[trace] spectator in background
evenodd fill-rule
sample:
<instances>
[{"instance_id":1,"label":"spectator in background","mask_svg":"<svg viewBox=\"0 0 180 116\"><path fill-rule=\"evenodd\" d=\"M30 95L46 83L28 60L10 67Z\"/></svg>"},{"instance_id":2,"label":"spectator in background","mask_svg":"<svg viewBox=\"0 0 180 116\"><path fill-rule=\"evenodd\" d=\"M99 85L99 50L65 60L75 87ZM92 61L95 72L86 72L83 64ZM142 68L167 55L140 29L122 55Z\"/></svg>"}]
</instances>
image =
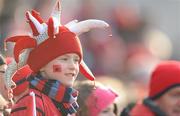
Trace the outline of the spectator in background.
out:
<instances>
[{"instance_id":1,"label":"spectator in background","mask_svg":"<svg viewBox=\"0 0 180 116\"><path fill-rule=\"evenodd\" d=\"M96 81L95 86L92 82L91 84L89 81L83 81L85 82L80 82L76 83L76 84L75 88L79 91L79 95L78 102L80 106L80 110L77 112L77 116L116 116L117 114L117 105L115 103L115 99L116 99L118 95L110 88L103 86L101 83L97 82Z\"/></svg>"},{"instance_id":2,"label":"spectator in background","mask_svg":"<svg viewBox=\"0 0 180 116\"><path fill-rule=\"evenodd\" d=\"M8 92L4 82L4 77L5 71L7 67L7 65L8 59L5 59L1 54L0 56L0 92L3 98L8 101L13 97L12 93L14 92L12 91L10 91Z\"/></svg>"},{"instance_id":3,"label":"spectator in background","mask_svg":"<svg viewBox=\"0 0 180 116\"><path fill-rule=\"evenodd\" d=\"M25 66L19 70L13 75L12 80L16 83L16 87L12 90L11 97L13 97L13 102L15 102L16 103L19 99L21 97L25 94L22 94L26 91L29 86L27 85L29 84L26 78L27 76L31 74L31 72L32 72L28 66ZM4 75L2 75L0 83L0 91L2 95L1 97L0 95L0 110L2 111L2 115L6 116L9 115L10 115L11 109L11 108L13 109L12 105L9 104L9 99L7 98L9 98L7 90L5 86L4 79L3 80L4 76ZM0 63L4 66L2 69L2 65L0 69L1 69L0 72L3 74L5 73L5 69L7 68L5 68L10 62L11 64L12 58L10 57L5 58L5 61L4 59L1 55L0 57Z\"/></svg>"},{"instance_id":4,"label":"spectator in background","mask_svg":"<svg viewBox=\"0 0 180 116\"><path fill-rule=\"evenodd\" d=\"M0 116L7 116L11 113L10 112L7 108L7 106L8 102L0 95Z\"/></svg>"},{"instance_id":5,"label":"spectator in background","mask_svg":"<svg viewBox=\"0 0 180 116\"><path fill-rule=\"evenodd\" d=\"M8 97L7 91L3 82L4 82L3 79L5 71L7 66L4 58L1 54L0 56L0 91L1 95L5 98L9 98Z\"/></svg>"},{"instance_id":6,"label":"spectator in background","mask_svg":"<svg viewBox=\"0 0 180 116\"><path fill-rule=\"evenodd\" d=\"M12 93L10 91L11 95L10 93L9 96L6 88L4 84L4 78L3 80L4 76L4 75L6 68L7 64L6 66L6 62L3 56L1 54L0 56L0 95L1 93L0 98L0 115L2 115L3 116L3 115L7 116L10 112L9 110L8 112L8 108L9 98L12 97Z\"/></svg>"},{"instance_id":7,"label":"spectator in background","mask_svg":"<svg viewBox=\"0 0 180 116\"><path fill-rule=\"evenodd\" d=\"M113 88L113 90L115 90L118 95L118 96L115 101L115 102L117 105L118 113L117 111L118 115L119 115L119 114L127 104L128 103L130 98L128 97L133 97L135 96L131 96L127 94L132 93L133 89L132 91L132 88L130 92L129 88L127 92L127 83L122 80L118 79L118 77L116 77L108 75L102 75L100 76L96 76L96 81L97 81L104 85L105 86L109 86Z\"/></svg>"},{"instance_id":8,"label":"spectator in background","mask_svg":"<svg viewBox=\"0 0 180 116\"><path fill-rule=\"evenodd\" d=\"M6 89L5 83L3 77L4 79L4 75L7 65L8 67L8 63L9 65L13 59L12 57L6 57L4 61L4 59L1 55L0 57L0 64L2 64L1 68L0 66L0 71L2 78L0 78L1 79L0 82L0 90L2 97L8 101L9 101L9 97L15 97L16 97L22 93L26 90L29 83L28 82L26 78L26 77L32 73L31 69L27 65L17 71L16 72L13 76L12 79L16 84L16 86L12 91L10 94L10 96L8 94L7 87Z\"/></svg>"},{"instance_id":9,"label":"spectator in background","mask_svg":"<svg viewBox=\"0 0 180 116\"><path fill-rule=\"evenodd\" d=\"M176 61L163 61L159 64L158 64L154 71L152 73L149 86L149 94L147 98L142 101L142 103L139 103L135 104L135 106L130 109L128 107L124 109L124 111L120 114L123 116L179 116L180 114L180 62Z\"/></svg>"}]
</instances>

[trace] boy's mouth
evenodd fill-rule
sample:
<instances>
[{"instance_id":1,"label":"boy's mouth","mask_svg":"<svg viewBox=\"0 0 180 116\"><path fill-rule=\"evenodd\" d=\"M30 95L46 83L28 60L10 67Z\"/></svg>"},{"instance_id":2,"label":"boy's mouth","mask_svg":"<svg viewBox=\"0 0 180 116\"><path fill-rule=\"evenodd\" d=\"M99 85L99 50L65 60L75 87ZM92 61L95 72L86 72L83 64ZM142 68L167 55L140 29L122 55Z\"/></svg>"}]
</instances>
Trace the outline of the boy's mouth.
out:
<instances>
[{"instance_id":1,"label":"boy's mouth","mask_svg":"<svg viewBox=\"0 0 180 116\"><path fill-rule=\"evenodd\" d=\"M66 73L65 75L69 77L74 77L75 75L75 73Z\"/></svg>"}]
</instances>

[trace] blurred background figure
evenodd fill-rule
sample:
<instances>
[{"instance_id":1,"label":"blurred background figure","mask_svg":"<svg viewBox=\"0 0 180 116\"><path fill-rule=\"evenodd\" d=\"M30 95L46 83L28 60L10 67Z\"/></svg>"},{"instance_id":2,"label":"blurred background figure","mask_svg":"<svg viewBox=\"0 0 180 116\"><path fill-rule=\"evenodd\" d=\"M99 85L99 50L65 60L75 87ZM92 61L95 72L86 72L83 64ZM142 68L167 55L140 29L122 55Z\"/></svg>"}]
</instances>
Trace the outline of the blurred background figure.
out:
<instances>
[{"instance_id":1,"label":"blurred background figure","mask_svg":"<svg viewBox=\"0 0 180 116\"><path fill-rule=\"evenodd\" d=\"M14 74L12 78L15 83L16 83L16 87L14 88L10 94L11 96L8 95L8 92L5 86L4 79L3 80L4 76L4 73L8 64L11 63L11 62L13 58L11 57L3 58L3 56L0 56L0 74L1 72L0 77L1 75L0 82L0 94L1 92L0 99L0 107L2 114L2 116L6 116L10 115L11 110L13 107L14 103L16 103L19 99L19 98L23 96L29 85L27 84L29 84L27 80L26 79L27 76L31 74L32 71L30 69L27 65L19 70ZM9 99L9 97L13 97L13 103L12 105Z\"/></svg>"},{"instance_id":2,"label":"blurred background figure","mask_svg":"<svg viewBox=\"0 0 180 116\"><path fill-rule=\"evenodd\" d=\"M78 101L80 108L76 115L79 116L116 116L118 111L117 110L117 103L116 105L115 100L118 96L117 93L116 93L110 88L106 87L100 83L98 82L97 81L94 85L92 82L86 81L82 81L84 82L77 82L75 86L75 87L79 92L79 96Z\"/></svg>"},{"instance_id":3,"label":"blurred background figure","mask_svg":"<svg viewBox=\"0 0 180 116\"><path fill-rule=\"evenodd\" d=\"M180 62L178 61L174 61L171 60L167 61L163 61L158 64L152 72L149 84L149 89L147 97L142 100L134 105L135 106L130 107L130 105L124 109L122 113L121 112L121 116L140 116L138 115L145 116L179 116L180 114Z\"/></svg>"},{"instance_id":4,"label":"blurred background figure","mask_svg":"<svg viewBox=\"0 0 180 116\"><path fill-rule=\"evenodd\" d=\"M7 66L6 63L5 59L1 54L0 57L0 92L2 96L8 100L8 93L6 88L5 87L4 80L3 77L4 79L4 74Z\"/></svg>"},{"instance_id":5,"label":"blurred background figure","mask_svg":"<svg viewBox=\"0 0 180 116\"><path fill-rule=\"evenodd\" d=\"M4 81L3 77L4 79L4 74L7 66L5 58L1 55L0 56L0 116L8 116L10 114L10 110L8 105L10 102L9 103L9 99L10 95L9 97L8 92L6 88L5 87Z\"/></svg>"},{"instance_id":6,"label":"blurred background figure","mask_svg":"<svg viewBox=\"0 0 180 116\"><path fill-rule=\"evenodd\" d=\"M105 75L101 75L103 76L97 76L97 80L96 81L100 82L102 84L107 87L112 87L114 91L115 90L117 92L118 96L115 101L115 102L117 105L117 113L118 115L127 104L130 99L131 96L128 96L128 92L130 91L127 91L127 85L125 85L120 79L116 79L118 78L116 77Z\"/></svg>"},{"instance_id":7,"label":"blurred background figure","mask_svg":"<svg viewBox=\"0 0 180 116\"><path fill-rule=\"evenodd\" d=\"M9 116L10 114L10 110L7 105L8 103L0 94L0 116Z\"/></svg>"}]
</instances>

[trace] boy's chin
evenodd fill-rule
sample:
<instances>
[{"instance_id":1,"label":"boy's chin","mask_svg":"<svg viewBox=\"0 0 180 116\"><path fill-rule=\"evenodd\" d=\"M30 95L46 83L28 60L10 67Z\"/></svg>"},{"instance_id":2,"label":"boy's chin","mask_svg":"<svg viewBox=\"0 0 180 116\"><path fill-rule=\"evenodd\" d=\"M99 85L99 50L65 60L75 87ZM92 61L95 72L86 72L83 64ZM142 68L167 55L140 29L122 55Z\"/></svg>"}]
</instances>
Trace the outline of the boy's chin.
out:
<instances>
[{"instance_id":1,"label":"boy's chin","mask_svg":"<svg viewBox=\"0 0 180 116\"><path fill-rule=\"evenodd\" d=\"M67 82L63 82L59 80L62 84L68 87L72 87L74 82L75 81Z\"/></svg>"}]
</instances>

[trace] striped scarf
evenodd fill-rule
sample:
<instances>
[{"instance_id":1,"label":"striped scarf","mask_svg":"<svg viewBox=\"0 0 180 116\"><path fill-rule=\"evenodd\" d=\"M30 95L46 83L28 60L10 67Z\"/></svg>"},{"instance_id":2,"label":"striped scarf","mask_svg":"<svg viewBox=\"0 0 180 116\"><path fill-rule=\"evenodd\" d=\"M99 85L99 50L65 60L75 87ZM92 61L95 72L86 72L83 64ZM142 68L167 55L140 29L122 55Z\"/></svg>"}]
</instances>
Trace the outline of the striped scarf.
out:
<instances>
[{"instance_id":1,"label":"striped scarf","mask_svg":"<svg viewBox=\"0 0 180 116\"><path fill-rule=\"evenodd\" d=\"M35 76L30 76L29 80L30 82L30 87L39 91L43 93L49 97L50 97L54 104L62 114L64 116L66 116L68 114L72 114L76 112L79 107L79 104L78 106L77 101L78 91L70 87L67 87L63 85L63 84L56 80L49 80L44 78L39 74Z\"/></svg>"}]
</instances>

